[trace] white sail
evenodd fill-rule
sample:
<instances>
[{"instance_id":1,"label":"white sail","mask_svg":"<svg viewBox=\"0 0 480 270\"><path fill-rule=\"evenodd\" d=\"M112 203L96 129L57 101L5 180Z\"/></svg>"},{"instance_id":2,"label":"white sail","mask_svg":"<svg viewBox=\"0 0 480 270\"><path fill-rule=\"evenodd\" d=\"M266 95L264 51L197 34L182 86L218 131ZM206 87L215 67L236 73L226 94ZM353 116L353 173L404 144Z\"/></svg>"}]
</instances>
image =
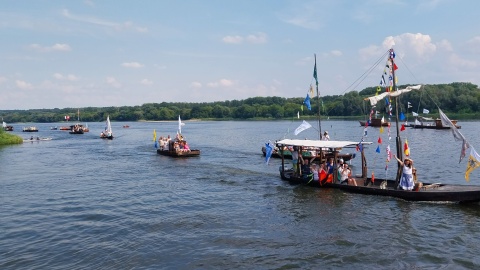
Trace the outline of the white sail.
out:
<instances>
[{"instance_id":1,"label":"white sail","mask_svg":"<svg viewBox=\"0 0 480 270\"><path fill-rule=\"evenodd\" d=\"M365 100L369 100L371 105L372 106L376 105L378 101L383 100L383 99L388 96L393 97L401 96L400 95L411 91L412 90L421 90L419 89L423 86L421 85L418 85L414 86L409 86L404 89L400 89L396 91L386 92L385 92L381 94L366 98L365 99Z\"/></svg>"},{"instance_id":2,"label":"white sail","mask_svg":"<svg viewBox=\"0 0 480 270\"><path fill-rule=\"evenodd\" d=\"M109 116L107 116L106 125L106 129L105 129L108 136L109 134L109 137L112 133L111 122L110 124Z\"/></svg>"},{"instance_id":3,"label":"white sail","mask_svg":"<svg viewBox=\"0 0 480 270\"><path fill-rule=\"evenodd\" d=\"M3 121L3 125L2 123L3 128L6 128L7 126L6 122Z\"/></svg>"}]
</instances>

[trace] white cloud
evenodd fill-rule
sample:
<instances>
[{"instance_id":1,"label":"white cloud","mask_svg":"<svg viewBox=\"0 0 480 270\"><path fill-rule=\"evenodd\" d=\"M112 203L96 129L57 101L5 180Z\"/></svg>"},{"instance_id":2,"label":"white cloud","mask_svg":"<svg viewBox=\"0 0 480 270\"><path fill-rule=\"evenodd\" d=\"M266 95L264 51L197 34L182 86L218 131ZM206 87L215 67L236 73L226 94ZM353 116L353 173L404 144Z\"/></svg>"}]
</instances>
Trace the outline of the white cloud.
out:
<instances>
[{"instance_id":1,"label":"white cloud","mask_svg":"<svg viewBox=\"0 0 480 270\"><path fill-rule=\"evenodd\" d=\"M241 36L237 35L233 36L226 36L222 38L223 43L234 44L239 44L245 42L243 41L253 44L262 44L267 43L267 36L265 33L259 32L259 33L247 35L246 37Z\"/></svg>"},{"instance_id":2,"label":"white cloud","mask_svg":"<svg viewBox=\"0 0 480 270\"><path fill-rule=\"evenodd\" d=\"M5 77L0 76L0 83L6 82L7 80L7 78Z\"/></svg>"},{"instance_id":3,"label":"white cloud","mask_svg":"<svg viewBox=\"0 0 480 270\"><path fill-rule=\"evenodd\" d=\"M223 87L229 87L235 84L234 83L234 82L230 80L226 79L220 79L219 81L213 82L208 83L207 86L212 88Z\"/></svg>"},{"instance_id":4,"label":"white cloud","mask_svg":"<svg viewBox=\"0 0 480 270\"><path fill-rule=\"evenodd\" d=\"M132 62L128 63L122 63L121 66L129 68L140 68L144 67L144 65L137 62Z\"/></svg>"},{"instance_id":5,"label":"white cloud","mask_svg":"<svg viewBox=\"0 0 480 270\"><path fill-rule=\"evenodd\" d=\"M64 80L73 81L77 81L79 80L78 77L72 74L69 74L65 76L59 73L55 73L54 75L53 73L53 77L58 80Z\"/></svg>"},{"instance_id":6,"label":"white cloud","mask_svg":"<svg viewBox=\"0 0 480 270\"><path fill-rule=\"evenodd\" d=\"M120 88L123 86L113 77L107 77L106 80L107 84L108 84L115 88Z\"/></svg>"},{"instance_id":7,"label":"white cloud","mask_svg":"<svg viewBox=\"0 0 480 270\"><path fill-rule=\"evenodd\" d=\"M71 51L71 47L67 44L58 44L58 43L51 46L42 46L38 44L33 44L29 45L29 48L35 51L39 52L43 52L62 51Z\"/></svg>"},{"instance_id":8,"label":"white cloud","mask_svg":"<svg viewBox=\"0 0 480 270\"><path fill-rule=\"evenodd\" d=\"M246 39L248 42L255 44L262 44L267 42L267 35L264 33L259 33L255 34L252 34L247 36Z\"/></svg>"},{"instance_id":9,"label":"white cloud","mask_svg":"<svg viewBox=\"0 0 480 270\"><path fill-rule=\"evenodd\" d=\"M121 23L116 22L112 22L89 16L83 16L71 14L69 10L67 9L63 9L62 11L62 15L67 18L73 20L87 23L104 27L107 27L112 29L116 31L122 31L133 30L137 32L148 32L148 29L144 27L140 27L136 26L132 22L128 21Z\"/></svg>"},{"instance_id":10,"label":"white cloud","mask_svg":"<svg viewBox=\"0 0 480 270\"><path fill-rule=\"evenodd\" d=\"M450 42L449 41L444 39L445 40L442 40L436 44L438 48L443 50L451 52L452 50L453 52L453 48Z\"/></svg>"},{"instance_id":11,"label":"white cloud","mask_svg":"<svg viewBox=\"0 0 480 270\"><path fill-rule=\"evenodd\" d=\"M140 81L141 84L146 85L148 86L153 85L153 81L146 79L144 79Z\"/></svg>"},{"instance_id":12,"label":"white cloud","mask_svg":"<svg viewBox=\"0 0 480 270\"><path fill-rule=\"evenodd\" d=\"M202 83L198 82L192 82L190 85L190 87L195 88L201 88L202 87Z\"/></svg>"},{"instance_id":13,"label":"white cloud","mask_svg":"<svg viewBox=\"0 0 480 270\"><path fill-rule=\"evenodd\" d=\"M468 40L466 44L467 44L468 48L467 48L470 52L475 53L480 53L480 36L477 36L473 38L469 40Z\"/></svg>"},{"instance_id":14,"label":"white cloud","mask_svg":"<svg viewBox=\"0 0 480 270\"><path fill-rule=\"evenodd\" d=\"M238 36L226 36L222 38L222 41L225 43L234 44L238 44L243 42L243 37L236 35Z\"/></svg>"},{"instance_id":15,"label":"white cloud","mask_svg":"<svg viewBox=\"0 0 480 270\"><path fill-rule=\"evenodd\" d=\"M26 90L33 89L33 85L27 82L19 80L16 80L16 85L18 88Z\"/></svg>"}]
</instances>

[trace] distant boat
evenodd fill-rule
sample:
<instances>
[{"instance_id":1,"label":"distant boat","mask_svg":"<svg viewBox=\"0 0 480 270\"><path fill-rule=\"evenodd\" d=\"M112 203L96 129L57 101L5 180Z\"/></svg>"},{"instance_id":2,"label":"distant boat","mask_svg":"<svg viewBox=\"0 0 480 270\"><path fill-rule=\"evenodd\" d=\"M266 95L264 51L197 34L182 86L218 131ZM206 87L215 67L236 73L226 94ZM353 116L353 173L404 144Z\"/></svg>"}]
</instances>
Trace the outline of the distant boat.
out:
<instances>
[{"instance_id":1,"label":"distant boat","mask_svg":"<svg viewBox=\"0 0 480 270\"><path fill-rule=\"evenodd\" d=\"M68 133L73 134L84 134L84 126L80 124L74 124L76 125L71 125L70 128L70 132Z\"/></svg>"},{"instance_id":2,"label":"distant boat","mask_svg":"<svg viewBox=\"0 0 480 270\"><path fill-rule=\"evenodd\" d=\"M6 122L2 121L3 122L2 126L5 131L13 131L13 126L7 125Z\"/></svg>"},{"instance_id":3,"label":"distant boat","mask_svg":"<svg viewBox=\"0 0 480 270\"><path fill-rule=\"evenodd\" d=\"M422 117L418 116L415 120L414 124L410 124L409 126L416 129L451 129L451 127L449 126L444 126L442 123L441 119L437 119ZM457 120L451 120L451 123L458 129L462 128L460 127L462 126L457 125Z\"/></svg>"},{"instance_id":4,"label":"distant boat","mask_svg":"<svg viewBox=\"0 0 480 270\"><path fill-rule=\"evenodd\" d=\"M129 128L131 126L127 125L123 125L123 128Z\"/></svg>"},{"instance_id":5,"label":"distant boat","mask_svg":"<svg viewBox=\"0 0 480 270\"><path fill-rule=\"evenodd\" d=\"M79 123L78 123L74 125L71 125L69 129L71 131L68 133L73 134L84 134L85 132L89 132L89 129L87 123L85 126ZM80 122L79 112L79 108L77 111L77 121Z\"/></svg>"},{"instance_id":6,"label":"distant boat","mask_svg":"<svg viewBox=\"0 0 480 270\"><path fill-rule=\"evenodd\" d=\"M55 130L59 129L55 126L56 127L52 127L49 129L53 130Z\"/></svg>"},{"instance_id":7,"label":"distant boat","mask_svg":"<svg viewBox=\"0 0 480 270\"><path fill-rule=\"evenodd\" d=\"M25 132L38 132L38 128L33 126L29 126L31 127L24 127L22 131Z\"/></svg>"},{"instance_id":8,"label":"distant boat","mask_svg":"<svg viewBox=\"0 0 480 270\"><path fill-rule=\"evenodd\" d=\"M108 115L107 117L105 130L100 134L100 138L105 139L113 140L112 139L114 138L112 130L110 120Z\"/></svg>"},{"instance_id":9,"label":"distant boat","mask_svg":"<svg viewBox=\"0 0 480 270\"><path fill-rule=\"evenodd\" d=\"M376 127L385 126L389 126L392 124L388 121L385 121L383 117L381 118L373 118L369 120L365 121L359 121L361 126L366 126Z\"/></svg>"},{"instance_id":10,"label":"distant boat","mask_svg":"<svg viewBox=\"0 0 480 270\"><path fill-rule=\"evenodd\" d=\"M63 126L58 129L60 130L67 131L71 130L71 127L69 127Z\"/></svg>"},{"instance_id":11,"label":"distant boat","mask_svg":"<svg viewBox=\"0 0 480 270\"><path fill-rule=\"evenodd\" d=\"M187 143L181 132L181 127L185 124L180 121L182 120L179 115L178 122L178 129L176 138L173 140L165 141L161 142L160 148L157 150L157 154L166 156L177 157L193 157L200 156L200 150L196 149L191 149ZM154 139L156 142L156 132L154 132Z\"/></svg>"}]
</instances>

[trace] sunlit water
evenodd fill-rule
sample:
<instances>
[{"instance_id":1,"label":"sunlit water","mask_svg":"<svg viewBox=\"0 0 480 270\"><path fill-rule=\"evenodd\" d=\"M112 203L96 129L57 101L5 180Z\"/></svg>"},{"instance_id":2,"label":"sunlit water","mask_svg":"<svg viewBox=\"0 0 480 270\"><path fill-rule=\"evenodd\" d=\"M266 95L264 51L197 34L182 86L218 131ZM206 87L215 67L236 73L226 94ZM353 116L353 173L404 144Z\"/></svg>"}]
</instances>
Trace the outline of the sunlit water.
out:
<instances>
[{"instance_id":1,"label":"sunlit water","mask_svg":"<svg viewBox=\"0 0 480 270\"><path fill-rule=\"evenodd\" d=\"M157 155L154 148L153 129L159 135L175 135L177 122L143 123L128 123L131 128L121 128L125 123L111 123L116 137L113 141L98 139L104 123L89 123L91 132L81 135L70 135L67 131L49 130L52 124L38 124L40 132L33 134L20 132L22 125L15 125L15 133L27 139L31 136L52 137L51 141L34 142L0 148L0 269L293 269L332 269L336 268L363 269L478 269L480 265L480 206L439 203L416 203L385 197L350 194L337 190L322 190L304 186L292 186L280 179L278 171L280 160L271 160L267 166L259 150L266 141L280 139L289 131L288 138L317 138L317 126L295 136L291 134L301 121L257 122L199 122L186 122L183 132L192 147L203 151L199 158L177 159ZM449 130L407 130L402 133L407 139L420 177L439 178L441 182L464 184L465 160L458 164L461 143L455 142ZM378 128L369 128L367 140L374 143L366 150L377 175L393 175L393 165L385 162L385 149L388 144L387 130L381 136ZM328 130L332 139L359 141L364 129L355 121L322 121L322 130ZM474 146L479 146L480 122L462 122L462 132ZM473 171L470 184L480 184L480 171ZM383 137L381 154L375 152L379 136ZM392 127L392 150L395 135ZM356 149L344 149L352 153Z\"/></svg>"}]
</instances>

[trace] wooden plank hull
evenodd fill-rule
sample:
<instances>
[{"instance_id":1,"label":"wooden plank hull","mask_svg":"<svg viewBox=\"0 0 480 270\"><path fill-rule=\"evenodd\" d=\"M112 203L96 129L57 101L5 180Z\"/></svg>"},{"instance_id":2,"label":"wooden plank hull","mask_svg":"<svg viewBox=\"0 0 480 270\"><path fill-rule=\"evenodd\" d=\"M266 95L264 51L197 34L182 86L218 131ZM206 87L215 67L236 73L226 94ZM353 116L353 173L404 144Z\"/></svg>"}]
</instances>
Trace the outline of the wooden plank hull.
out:
<instances>
[{"instance_id":1,"label":"wooden plank hull","mask_svg":"<svg viewBox=\"0 0 480 270\"><path fill-rule=\"evenodd\" d=\"M176 157L195 157L200 156L200 150L193 149L189 151L170 151L157 149L157 154L165 156Z\"/></svg>"},{"instance_id":2,"label":"wooden plank hull","mask_svg":"<svg viewBox=\"0 0 480 270\"><path fill-rule=\"evenodd\" d=\"M416 191L409 191L396 189L394 180L375 179L374 183L371 182L371 178L361 179L357 179L357 186L337 183L326 183L322 184L318 181L294 176L292 171L280 172L281 178L293 184L301 184L323 188L336 188L347 192L361 194L370 195L387 196L401 199L409 201L449 202L456 202L463 203L480 201L480 186L468 185L456 185L436 183L422 183L425 186ZM386 186L382 189L382 182L386 181Z\"/></svg>"}]
</instances>

